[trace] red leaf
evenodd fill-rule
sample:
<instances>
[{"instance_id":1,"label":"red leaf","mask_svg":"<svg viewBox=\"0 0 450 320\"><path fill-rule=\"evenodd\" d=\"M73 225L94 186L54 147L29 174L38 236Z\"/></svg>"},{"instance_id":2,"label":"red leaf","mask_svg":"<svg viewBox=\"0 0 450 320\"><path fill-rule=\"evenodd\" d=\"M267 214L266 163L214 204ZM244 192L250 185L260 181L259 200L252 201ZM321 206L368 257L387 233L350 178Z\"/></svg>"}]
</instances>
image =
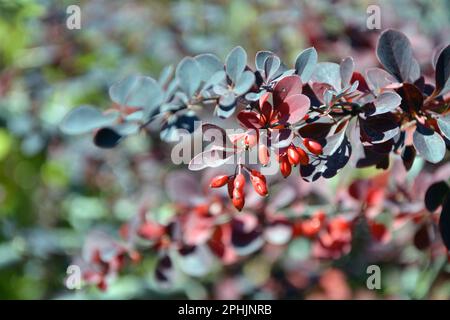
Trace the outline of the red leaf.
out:
<instances>
[{"instance_id":1,"label":"red leaf","mask_svg":"<svg viewBox=\"0 0 450 320\"><path fill-rule=\"evenodd\" d=\"M288 76L282 79L275 85L273 93L273 100L275 106L276 106L283 102L287 98L293 95L301 94L303 85L300 77L296 75L291 75L293 76Z\"/></svg>"},{"instance_id":2,"label":"red leaf","mask_svg":"<svg viewBox=\"0 0 450 320\"><path fill-rule=\"evenodd\" d=\"M256 113L251 111L242 111L238 113L237 118L239 122L244 128L248 128L255 129L262 127L261 126L260 120Z\"/></svg>"},{"instance_id":3,"label":"red leaf","mask_svg":"<svg viewBox=\"0 0 450 320\"><path fill-rule=\"evenodd\" d=\"M279 106L278 110L280 114L280 122L284 123L286 122L291 124L296 123L302 120L307 113L310 107L310 101L308 97L304 95L300 94L296 94L286 98L283 103Z\"/></svg>"}]
</instances>

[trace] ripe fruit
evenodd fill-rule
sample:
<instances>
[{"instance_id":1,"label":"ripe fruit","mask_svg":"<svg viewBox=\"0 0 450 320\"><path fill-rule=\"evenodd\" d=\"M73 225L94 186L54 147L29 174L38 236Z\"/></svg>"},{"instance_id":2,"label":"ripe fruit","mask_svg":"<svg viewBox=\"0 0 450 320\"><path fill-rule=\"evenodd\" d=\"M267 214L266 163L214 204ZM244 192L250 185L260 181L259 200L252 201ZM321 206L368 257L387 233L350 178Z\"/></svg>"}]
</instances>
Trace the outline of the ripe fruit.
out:
<instances>
[{"instance_id":1,"label":"ripe fruit","mask_svg":"<svg viewBox=\"0 0 450 320\"><path fill-rule=\"evenodd\" d=\"M223 186L227 183L229 179L227 175L220 175L215 177L211 180L210 187L213 188L218 188Z\"/></svg>"},{"instance_id":2,"label":"ripe fruit","mask_svg":"<svg viewBox=\"0 0 450 320\"><path fill-rule=\"evenodd\" d=\"M304 166L309 164L309 157L308 155L302 148L298 147L296 149L299 155L300 163L301 165L305 165Z\"/></svg>"},{"instance_id":3,"label":"ripe fruit","mask_svg":"<svg viewBox=\"0 0 450 320\"><path fill-rule=\"evenodd\" d=\"M268 192L266 182L265 177L255 170L252 170L252 174L250 175L250 179L253 187L258 194L262 196L267 196ZM255 171L255 175L254 173Z\"/></svg>"},{"instance_id":4,"label":"ripe fruit","mask_svg":"<svg viewBox=\"0 0 450 320\"><path fill-rule=\"evenodd\" d=\"M287 156L282 156L280 160L280 170L284 178L286 178L290 175L292 167L291 164L290 164Z\"/></svg>"},{"instance_id":5,"label":"ripe fruit","mask_svg":"<svg viewBox=\"0 0 450 320\"><path fill-rule=\"evenodd\" d=\"M295 147L291 145L288 149L287 152L288 160L291 165L295 166L299 164L300 162L300 155Z\"/></svg>"},{"instance_id":6,"label":"ripe fruit","mask_svg":"<svg viewBox=\"0 0 450 320\"><path fill-rule=\"evenodd\" d=\"M316 155L318 155L322 154L323 150L323 149L320 143L314 140L307 138L306 137L303 141L303 143L308 150L312 153Z\"/></svg>"},{"instance_id":7,"label":"ripe fruit","mask_svg":"<svg viewBox=\"0 0 450 320\"><path fill-rule=\"evenodd\" d=\"M241 173L237 175L234 180L234 189L237 190L242 191L245 185L245 178L243 174Z\"/></svg>"},{"instance_id":8,"label":"ripe fruit","mask_svg":"<svg viewBox=\"0 0 450 320\"><path fill-rule=\"evenodd\" d=\"M242 190L234 189L233 192L233 198L232 200L233 204L237 210L241 211L245 203L245 196Z\"/></svg>"},{"instance_id":9,"label":"ripe fruit","mask_svg":"<svg viewBox=\"0 0 450 320\"><path fill-rule=\"evenodd\" d=\"M231 200L233 198L234 182L235 178L234 177L230 179L229 180L227 186L228 193Z\"/></svg>"}]
</instances>

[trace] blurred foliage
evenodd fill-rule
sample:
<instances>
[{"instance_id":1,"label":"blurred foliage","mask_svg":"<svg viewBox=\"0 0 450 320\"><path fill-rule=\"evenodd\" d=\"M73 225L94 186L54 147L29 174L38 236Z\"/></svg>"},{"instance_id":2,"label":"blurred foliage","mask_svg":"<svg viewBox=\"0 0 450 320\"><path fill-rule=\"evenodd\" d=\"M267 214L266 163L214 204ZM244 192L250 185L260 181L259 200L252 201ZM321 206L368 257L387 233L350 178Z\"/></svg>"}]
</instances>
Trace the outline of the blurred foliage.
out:
<instances>
[{"instance_id":1,"label":"blurred foliage","mask_svg":"<svg viewBox=\"0 0 450 320\"><path fill-rule=\"evenodd\" d=\"M259 50L271 50L291 62L301 49L314 45L319 49L321 60L338 60L350 54L363 58L357 68L376 65L373 48L378 31L366 31L366 7L376 1L219 0L209 1L115 1L0 0L0 299L76 298L184 298L227 297L214 291L214 284L220 282L224 290L239 290L247 298L273 298L271 292L263 287L270 277L283 273L280 267L272 269L265 255L256 255L241 267L239 276L227 279L225 273L215 272L203 281L182 278L175 289L162 293L153 286L152 273L156 259L150 255L137 265L133 265L104 293L93 287L72 293L63 286L67 266L79 251L88 232L95 226L116 235L120 225L135 214L142 199L159 203L155 213L161 216L173 214L172 205L161 188L163 178L174 166L167 161L171 146L162 145L157 137L140 135L129 140L118 150L104 152L92 146L88 137L69 138L62 135L56 127L68 110L83 103L108 108L107 88L115 81L131 73L158 75L164 65L176 63L185 55L212 52L222 57L236 45L244 46L251 57ZM403 30L413 41L420 62L425 65L431 61L432 47L450 42L450 0L378 1L382 9L382 28L394 27ZM410 246L403 249L403 263L385 261L383 267L383 290L377 293L382 297L405 298L450 298L449 266L440 260L428 265L427 256ZM362 271L345 275L339 271L347 262L343 261L324 272L327 279L352 290L352 294L337 297L376 297L374 292L364 292L366 274ZM77 3L82 9L82 30L67 30L65 23L67 5ZM299 239L292 242L285 254L300 260L306 259L310 250L308 241ZM336 176L335 186L348 183L352 177L373 177L373 170L350 170ZM310 287L307 292L289 292L286 296L297 298L318 296L327 290L323 280ZM142 153L150 156L141 162Z\"/></svg>"}]
</instances>

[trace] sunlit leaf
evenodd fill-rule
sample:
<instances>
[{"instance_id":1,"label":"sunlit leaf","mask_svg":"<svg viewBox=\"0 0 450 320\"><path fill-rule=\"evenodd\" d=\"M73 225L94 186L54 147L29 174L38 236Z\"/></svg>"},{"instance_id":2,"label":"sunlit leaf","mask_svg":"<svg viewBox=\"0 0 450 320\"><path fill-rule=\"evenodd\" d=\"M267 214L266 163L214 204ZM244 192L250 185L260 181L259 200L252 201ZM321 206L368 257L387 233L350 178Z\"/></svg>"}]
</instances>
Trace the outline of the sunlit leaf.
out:
<instances>
[{"instance_id":1,"label":"sunlit leaf","mask_svg":"<svg viewBox=\"0 0 450 320\"><path fill-rule=\"evenodd\" d=\"M311 47L304 50L297 56L295 64L295 73L300 76L303 83L307 83L311 77L313 73L316 66L318 60L318 56L315 48Z\"/></svg>"},{"instance_id":2,"label":"sunlit leaf","mask_svg":"<svg viewBox=\"0 0 450 320\"><path fill-rule=\"evenodd\" d=\"M341 84L340 67L338 64L329 62L322 62L318 63L312 75L311 80L318 83L324 83L330 85L337 91L341 91Z\"/></svg>"},{"instance_id":3,"label":"sunlit leaf","mask_svg":"<svg viewBox=\"0 0 450 320\"><path fill-rule=\"evenodd\" d=\"M236 95L238 96L242 95L246 93L250 90L253 85L255 81L255 75L250 71L244 71L239 77L236 82L235 86L233 90Z\"/></svg>"},{"instance_id":4,"label":"sunlit leaf","mask_svg":"<svg viewBox=\"0 0 450 320\"><path fill-rule=\"evenodd\" d=\"M443 135L448 139L450 139L450 114L447 114L447 115L439 117L437 121L439 128Z\"/></svg>"},{"instance_id":5,"label":"sunlit leaf","mask_svg":"<svg viewBox=\"0 0 450 320\"><path fill-rule=\"evenodd\" d=\"M242 47L238 46L233 49L227 56L225 66L226 64L226 71L231 80L232 80L234 84L245 69L247 62L247 55L245 51Z\"/></svg>"},{"instance_id":6,"label":"sunlit leaf","mask_svg":"<svg viewBox=\"0 0 450 320\"><path fill-rule=\"evenodd\" d=\"M193 58L189 57L185 57L178 65L176 71L176 77L178 81L178 84L183 91L191 98L198 90L202 81L203 77L198 62Z\"/></svg>"},{"instance_id":7,"label":"sunlit leaf","mask_svg":"<svg viewBox=\"0 0 450 320\"><path fill-rule=\"evenodd\" d=\"M355 65L352 57L347 57L341 62L340 67L340 71L342 86L345 87L350 84L350 81L352 77Z\"/></svg>"},{"instance_id":8,"label":"sunlit leaf","mask_svg":"<svg viewBox=\"0 0 450 320\"><path fill-rule=\"evenodd\" d=\"M401 102L401 98L398 94L394 92L387 91L382 93L378 96L374 102L375 107L375 111L372 115L376 115L394 111L400 104Z\"/></svg>"},{"instance_id":9,"label":"sunlit leaf","mask_svg":"<svg viewBox=\"0 0 450 320\"><path fill-rule=\"evenodd\" d=\"M445 142L441 136L433 130L424 126L420 124L417 124L417 127L413 135L413 142L415 147L420 155L426 160L432 163L437 163L441 161L444 157L446 150Z\"/></svg>"},{"instance_id":10,"label":"sunlit leaf","mask_svg":"<svg viewBox=\"0 0 450 320\"><path fill-rule=\"evenodd\" d=\"M211 54L202 54L197 56L196 55L195 59L198 63L202 78L203 81L206 82L216 73L219 71L223 71L224 70L224 66L222 62L215 55Z\"/></svg>"}]
</instances>

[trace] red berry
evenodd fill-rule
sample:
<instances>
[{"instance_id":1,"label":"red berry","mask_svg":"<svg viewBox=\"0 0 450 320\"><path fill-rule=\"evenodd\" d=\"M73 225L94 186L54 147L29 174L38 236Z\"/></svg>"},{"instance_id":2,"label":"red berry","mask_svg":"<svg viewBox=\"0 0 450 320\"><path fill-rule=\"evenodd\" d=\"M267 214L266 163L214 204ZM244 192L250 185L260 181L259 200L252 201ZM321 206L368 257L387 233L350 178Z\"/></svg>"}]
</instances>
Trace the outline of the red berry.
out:
<instances>
[{"instance_id":1,"label":"red berry","mask_svg":"<svg viewBox=\"0 0 450 320\"><path fill-rule=\"evenodd\" d=\"M318 155L322 154L323 150L323 149L320 143L316 141L311 139L305 138L303 141L303 143L308 150L312 153L316 155Z\"/></svg>"},{"instance_id":2,"label":"red berry","mask_svg":"<svg viewBox=\"0 0 450 320\"><path fill-rule=\"evenodd\" d=\"M211 180L210 187L213 188L218 188L223 186L228 182L229 178L227 175L220 175L215 177Z\"/></svg>"},{"instance_id":3,"label":"red berry","mask_svg":"<svg viewBox=\"0 0 450 320\"><path fill-rule=\"evenodd\" d=\"M298 147L296 149L300 157L300 164L305 166L309 164L309 157L308 155L302 148Z\"/></svg>"},{"instance_id":4,"label":"red berry","mask_svg":"<svg viewBox=\"0 0 450 320\"><path fill-rule=\"evenodd\" d=\"M300 155L294 146L290 145L287 151L288 160L291 165L295 166L299 164L300 162Z\"/></svg>"},{"instance_id":5,"label":"red berry","mask_svg":"<svg viewBox=\"0 0 450 320\"><path fill-rule=\"evenodd\" d=\"M243 174L241 173L237 175L234 180L234 188L239 190L242 191L245 185L245 178Z\"/></svg>"},{"instance_id":6,"label":"red berry","mask_svg":"<svg viewBox=\"0 0 450 320\"><path fill-rule=\"evenodd\" d=\"M260 144L258 148L258 157L261 164L265 166L266 165L269 163L270 159L269 151L266 145L262 144Z\"/></svg>"},{"instance_id":7,"label":"red berry","mask_svg":"<svg viewBox=\"0 0 450 320\"><path fill-rule=\"evenodd\" d=\"M266 177L258 171L254 169L251 171L251 175L254 176L259 177L261 179L265 182L266 182Z\"/></svg>"},{"instance_id":8,"label":"red berry","mask_svg":"<svg viewBox=\"0 0 450 320\"><path fill-rule=\"evenodd\" d=\"M139 236L140 236L146 239L154 241L160 238L164 235L166 230L165 230L164 226L158 224L153 222L147 222L149 221L145 222L139 227L138 232Z\"/></svg>"},{"instance_id":9,"label":"red berry","mask_svg":"<svg viewBox=\"0 0 450 320\"><path fill-rule=\"evenodd\" d=\"M284 177L285 178L289 176L291 172L292 167L288 160L288 157L286 156L282 156L280 160L280 170L282 174Z\"/></svg>"},{"instance_id":10,"label":"red berry","mask_svg":"<svg viewBox=\"0 0 450 320\"><path fill-rule=\"evenodd\" d=\"M252 182L253 187L258 194L262 196L267 196L268 192L266 183L265 178L264 176L259 173L258 171L254 170L253 169L252 173L250 176L251 184ZM253 171L256 171L259 175L253 175ZM264 179L263 179L259 176L260 174L263 178L264 177Z\"/></svg>"},{"instance_id":11,"label":"red berry","mask_svg":"<svg viewBox=\"0 0 450 320\"><path fill-rule=\"evenodd\" d=\"M234 182L235 178L234 177L230 179L229 180L227 185L228 193L231 200L233 198Z\"/></svg>"},{"instance_id":12,"label":"red berry","mask_svg":"<svg viewBox=\"0 0 450 320\"><path fill-rule=\"evenodd\" d=\"M315 236L318 234L321 229L323 224L320 220L320 219L316 217L309 218L311 219L306 220L301 223L301 234L305 236L310 238Z\"/></svg>"},{"instance_id":13,"label":"red berry","mask_svg":"<svg viewBox=\"0 0 450 320\"><path fill-rule=\"evenodd\" d=\"M233 204L237 210L241 211L245 203L245 196L242 190L234 189L233 192L233 198L232 200Z\"/></svg>"}]
</instances>

